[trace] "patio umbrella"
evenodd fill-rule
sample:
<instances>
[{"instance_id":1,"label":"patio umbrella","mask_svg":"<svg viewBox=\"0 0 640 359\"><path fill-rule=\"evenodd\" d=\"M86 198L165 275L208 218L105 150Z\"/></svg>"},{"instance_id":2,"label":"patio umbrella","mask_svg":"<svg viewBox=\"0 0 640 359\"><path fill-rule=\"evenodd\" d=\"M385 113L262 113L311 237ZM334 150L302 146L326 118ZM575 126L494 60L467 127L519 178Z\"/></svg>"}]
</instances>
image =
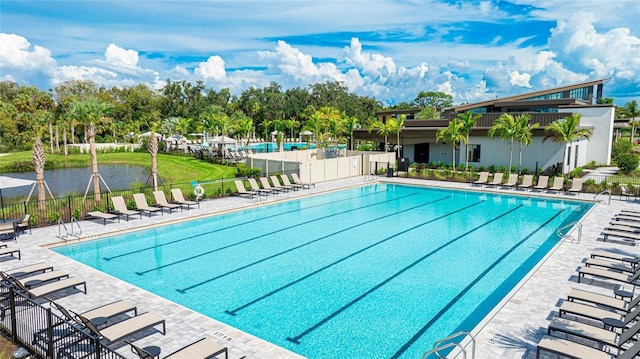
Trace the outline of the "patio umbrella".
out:
<instances>
[{"instance_id":1,"label":"patio umbrella","mask_svg":"<svg viewBox=\"0 0 640 359\"><path fill-rule=\"evenodd\" d=\"M21 179L5 176L0 176L0 206L2 209L2 220L5 221L4 210L4 206L2 194L2 189L27 186L32 185L36 182L32 180Z\"/></svg>"}]
</instances>

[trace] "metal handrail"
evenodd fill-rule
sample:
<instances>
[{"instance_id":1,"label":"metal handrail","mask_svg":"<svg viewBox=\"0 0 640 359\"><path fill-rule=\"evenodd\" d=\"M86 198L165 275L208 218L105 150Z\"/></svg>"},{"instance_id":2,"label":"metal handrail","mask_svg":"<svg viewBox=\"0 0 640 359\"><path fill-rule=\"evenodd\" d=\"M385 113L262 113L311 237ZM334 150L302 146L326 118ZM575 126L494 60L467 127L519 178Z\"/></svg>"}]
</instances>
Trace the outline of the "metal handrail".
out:
<instances>
[{"instance_id":1,"label":"metal handrail","mask_svg":"<svg viewBox=\"0 0 640 359\"><path fill-rule=\"evenodd\" d=\"M57 237L60 239L64 239L63 240L67 238L69 234L69 232L62 218L60 218L58 222L58 231L59 233ZM63 236L61 232L61 229L64 228L66 234Z\"/></svg>"},{"instance_id":2,"label":"metal handrail","mask_svg":"<svg viewBox=\"0 0 640 359\"><path fill-rule=\"evenodd\" d=\"M422 359L426 359L431 354L435 353L437 357L442 359L443 357L437 352L440 350L455 346L459 348L462 351L463 355L463 359L466 359L466 352L464 348L458 343L454 342L450 342L440 347L436 347L433 349L428 351L423 354Z\"/></svg>"},{"instance_id":3,"label":"metal handrail","mask_svg":"<svg viewBox=\"0 0 640 359\"><path fill-rule=\"evenodd\" d=\"M574 225L578 227L578 237L577 241L580 242L582 233L582 223L578 221L577 221L570 223L558 229L556 233L561 238L565 238L567 237L573 239L567 234L562 234L562 230L571 227L575 226Z\"/></svg>"},{"instance_id":4,"label":"metal handrail","mask_svg":"<svg viewBox=\"0 0 640 359\"><path fill-rule=\"evenodd\" d=\"M611 201L611 197L612 193L611 190L607 189L605 189L599 193L595 195L594 195L593 199L595 200L597 196L601 195L602 194L607 193L609 195L608 198L608 205L610 205Z\"/></svg>"},{"instance_id":5,"label":"metal handrail","mask_svg":"<svg viewBox=\"0 0 640 359\"><path fill-rule=\"evenodd\" d=\"M450 335L447 337L439 340L434 343L434 349L435 349L442 343L461 336L469 337L471 339L472 345L471 358L473 359L475 356L475 350L476 342L475 337L469 332L465 331L461 331ZM464 354L465 359L466 357L466 351L460 346ZM445 347L441 347L442 350Z\"/></svg>"},{"instance_id":6,"label":"metal handrail","mask_svg":"<svg viewBox=\"0 0 640 359\"><path fill-rule=\"evenodd\" d=\"M82 229L79 224L79 223L75 217L71 217L71 236L79 237L82 233ZM74 222L78 229L78 233L76 235L74 232L73 226Z\"/></svg>"}]
</instances>

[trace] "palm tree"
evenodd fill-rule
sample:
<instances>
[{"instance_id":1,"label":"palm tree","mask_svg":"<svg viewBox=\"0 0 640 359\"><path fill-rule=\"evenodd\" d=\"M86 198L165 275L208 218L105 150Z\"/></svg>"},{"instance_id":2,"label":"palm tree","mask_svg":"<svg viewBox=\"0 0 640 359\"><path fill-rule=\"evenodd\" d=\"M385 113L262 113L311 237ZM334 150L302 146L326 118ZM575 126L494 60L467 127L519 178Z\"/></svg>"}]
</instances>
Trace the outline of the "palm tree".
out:
<instances>
[{"instance_id":1,"label":"palm tree","mask_svg":"<svg viewBox=\"0 0 640 359\"><path fill-rule=\"evenodd\" d=\"M391 133L395 133L397 137L397 151L396 158L400 158L400 133L402 130L406 117L405 115L402 115L398 118L394 119L390 119Z\"/></svg>"},{"instance_id":2,"label":"palm tree","mask_svg":"<svg viewBox=\"0 0 640 359\"><path fill-rule=\"evenodd\" d=\"M458 114L457 117L458 121L460 121L462 125L461 130L462 134L465 135L466 140L465 141L465 148L469 141L469 137L472 127L474 127L481 116L481 114L475 114L471 111L467 111L466 113L462 114ZM465 171L469 170L468 169L468 162L469 153L468 149L465 149L466 154L465 155Z\"/></svg>"},{"instance_id":3,"label":"palm tree","mask_svg":"<svg viewBox=\"0 0 640 359\"><path fill-rule=\"evenodd\" d=\"M506 140L509 144L509 164L508 168L509 174L511 171L512 161L513 145L518 133L517 124L514 117L510 114L502 114L494 123L488 132L489 137L493 138L496 135L500 136L501 140Z\"/></svg>"},{"instance_id":4,"label":"palm tree","mask_svg":"<svg viewBox=\"0 0 640 359\"><path fill-rule=\"evenodd\" d=\"M530 118L531 120L531 115L527 114L521 114L516 117L515 120L517 124L518 132L515 138L520 142L519 161L519 167L518 173L522 172L521 171L522 165L522 155L523 147L529 146L532 141L532 130L538 128L540 124L539 123L529 124Z\"/></svg>"},{"instance_id":5,"label":"palm tree","mask_svg":"<svg viewBox=\"0 0 640 359\"><path fill-rule=\"evenodd\" d=\"M634 101L627 102L623 108L622 112L626 118L631 119L629 122L632 127L631 131L630 140L633 143L635 129L638 124L635 120L636 117L640 117L640 109L636 100L632 100Z\"/></svg>"},{"instance_id":6,"label":"palm tree","mask_svg":"<svg viewBox=\"0 0 640 359\"><path fill-rule=\"evenodd\" d=\"M341 126L344 131L344 132L349 134L349 144L350 150L354 150L354 141L353 136L354 130L360 128L360 126L358 118L354 116L346 116L342 119Z\"/></svg>"},{"instance_id":7,"label":"palm tree","mask_svg":"<svg viewBox=\"0 0 640 359\"><path fill-rule=\"evenodd\" d=\"M148 151L151 157L151 177L152 187L154 191L157 191L158 181L157 155L159 146L158 141L156 134L157 129L160 125L160 121L156 120L151 123L151 132L149 138L148 147ZM160 115L156 109L152 114L153 118L159 119Z\"/></svg>"},{"instance_id":8,"label":"palm tree","mask_svg":"<svg viewBox=\"0 0 640 359\"><path fill-rule=\"evenodd\" d=\"M94 198L96 202L100 202L100 176L98 170L98 164L95 143L96 127L96 123L103 122L114 107L109 103L100 101L94 97L90 97L82 101L76 102L72 105L72 113L75 118L86 123L86 135L89 141L92 167L92 176L94 188Z\"/></svg>"},{"instance_id":9,"label":"palm tree","mask_svg":"<svg viewBox=\"0 0 640 359\"><path fill-rule=\"evenodd\" d=\"M384 137L384 151L387 152L388 136L394 132L392 132L393 128L391 122L393 121L389 120L385 121L387 122L376 121L372 122L370 126L369 127L369 132L372 132L374 129L380 135Z\"/></svg>"},{"instance_id":10,"label":"palm tree","mask_svg":"<svg viewBox=\"0 0 640 359\"><path fill-rule=\"evenodd\" d=\"M544 136L543 141L544 143L547 139L551 139L554 142L570 144L580 138L584 138L589 139L592 133L591 129L579 128L580 118L581 120L581 114L573 114L563 119L557 120L548 125L544 131L549 132ZM563 156L563 173L566 160L567 150L565 149Z\"/></svg>"},{"instance_id":11,"label":"palm tree","mask_svg":"<svg viewBox=\"0 0 640 359\"><path fill-rule=\"evenodd\" d=\"M36 184L39 209L44 210L46 206L45 202L46 198L45 187L44 172L46 160L45 159L45 152L42 140L42 136L44 129L44 124L48 122L48 118L52 115L47 111L39 110L34 113L34 119L35 119L33 127L35 137L32 154L34 169L36 173Z\"/></svg>"},{"instance_id":12,"label":"palm tree","mask_svg":"<svg viewBox=\"0 0 640 359\"><path fill-rule=\"evenodd\" d=\"M440 129L436 132L436 143L440 141L451 144L452 148L452 167L455 171L455 147L456 143L461 142L466 142L466 137L462 132L462 128L463 124L456 118L449 122L448 127Z\"/></svg>"}]
</instances>

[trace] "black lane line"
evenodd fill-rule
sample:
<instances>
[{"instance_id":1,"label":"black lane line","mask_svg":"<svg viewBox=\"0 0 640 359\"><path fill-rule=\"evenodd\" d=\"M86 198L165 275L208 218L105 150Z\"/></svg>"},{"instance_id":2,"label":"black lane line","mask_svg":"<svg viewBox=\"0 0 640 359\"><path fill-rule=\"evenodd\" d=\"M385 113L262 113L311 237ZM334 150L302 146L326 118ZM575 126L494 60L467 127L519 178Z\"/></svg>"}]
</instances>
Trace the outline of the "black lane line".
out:
<instances>
[{"instance_id":1,"label":"black lane line","mask_svg":"<svg viewBox=\"0 0 640 359\"><path fill-rule=\"evenodd\" d=\"M467 286L444 307L408 341L389 359L395 359L399 357L424 334L428 328L432 325L442 316L476 284L482 279L502 261L509 255L536 233L547 225L562 213L565 209L562 209L543 224L513 246L484 271L473 281Z\"/></svg>"},{"instance_id":2,"label":"black lane line","mask_svg":"<svg viewBox=\"0 0 640 359\"><path fill-rule=\"evenodd\" d=\"M407 209L392 213L347 227L343 229L323 236L302 244L274 254L224 273L217 276L198 283L182 289L177 289L175 290L183 294L187 291L202 285L209 283L226 276L240 271L250 267L285 254L331 237L341 233L358 227L367 224L386 218L388 218L402 213L411 211L451 197L447 196L440 199L418 205Z\"/></svg>"},{"instance_id":3,"label":"black lane line","mask_svg":"<svg viewBox=\"0 0 640 359\"><path fill-rule=\"evenodd\" d=\"M429 257L446 247L452 244L467 235L501 218L524 206L521 204L498 216L491 220L486 222L481 225L474 228L442 245L428 253L424 256L402 269L378 284L332 313L318 322L301 333L293 337L288 337L285 339L298 345L300 343L300 339L312 332L323 325L327 322L341 313L367 296L391 281Z\"/></svg>"},{"instance_id":4,"label":"black lane line","mask_svg":"<svg viewBox=\"0 0 640 359\"><path fill-rule=\"evenodd\" d=\"M129 252L110 257L103 257L103 260L109 261L115 259L142 252L173 244L211 234L233 228L246 225L246 221L238 224L228 226L186 237L176 240L152 246ZM285 215L319 207L331 205L336 202L331 202L311 206L300 209L296 209L263 217L258 219L252 220L252 223ZM360 198L372 195L381 194L387 192L387 191L376 192L358 196L348 197L343 200L348 201L352 199Z\"/></svg>"},{"instance_id":5,"label":"black lane line","mask_svg":"<svg viewBox=\"0 0 640 359\"><path fill-rule=\"evenodd\" d=\"M378 245L390 240L415 229L462 211L484 202L482 200L449 213L439 216L421 224L402 231L352 253L338 260L316 270L296 280L278 288L264 295L231 310L226 310L225 313L235 316L237 312L244 309L281 291L307 279L329 268L342 262Z\"/></svg>"},{"instance_id":6,"label":"black lane line","mask_svg":"<svg viewBox=\"0 0 640 359\"><path fill-rule=\"evenodd\" d=\"M353 209L349 209L341 212L337 212L321 217L317 217L307 221L298 223L287 227L282 228L266 233L238 242L223 246L210 251L200 253L191 257L180 260L140 272L134 272L141 276L147 273L189 261L193 259L205 256L225 249L243 244L287 230L325 219L362 209L400 200L419 194L417 193L413 193L403 197L398 197L388 200L367 205Z\"/></svg>"}]
</instances>

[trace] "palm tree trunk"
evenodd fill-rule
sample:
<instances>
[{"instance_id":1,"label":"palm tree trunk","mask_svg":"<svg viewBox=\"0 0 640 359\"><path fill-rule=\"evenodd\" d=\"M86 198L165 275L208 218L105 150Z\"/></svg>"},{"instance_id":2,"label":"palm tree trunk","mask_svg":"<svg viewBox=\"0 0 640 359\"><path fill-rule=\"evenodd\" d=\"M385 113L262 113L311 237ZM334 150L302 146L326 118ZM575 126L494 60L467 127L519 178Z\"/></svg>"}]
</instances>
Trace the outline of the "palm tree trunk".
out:
<instances>
[{"instance_id":1,"label":"palm tree trunk","mask_svg":"<svg viewBox=\"0 0 640 359\"><path fill-rule=\"evenodd\" d=\"M452 165L454 172L455 170L455 142L452 142Z\"/></svg>"},{"instance_id":2,"label":"palm tree trunk","mask_svg":"<svg viewBox=\"0 0 640 359\"><path fill-rule=\"evenodd\" d=\"M66 156L68 155L67 138L67 131L65 127L63 130L63 142L64 156Z\"/></svg>"},{"instance_id":3,"label":"palm tree trunk","mask_svg":"<svg viewBox=\"0 0 640 359\"><path fill-rule=\"evenodd\" d=\"M89 140L92 168L92 177L94 188L94 200L99 203L101 199L100 192L100 185L98 167L97 156L95 144L95 137L96 129L94 124L89 124L86 128L86 133Z\"/></svg>"},{"instance_id":4,"label":"palm tree trunk","mask_svg":"<svg viewBox=\"0 0 640 359\"><path fill-rule=\"evenodd\" d=\"M43 145L40 136L36 136L33 148L33 161L34 167L36 174L36 181L38 200L38 206L40 210L45 210L46 206L45 199L46 201L46 196L44 182L44 178L45 156Z\"/></svg>"},{"instance_id":5,"label":"palm tree trunk","mask_svg":"<svg viewBox=\"0 0 640 359\"><path fill-rule=\"evenodd\" d=\"M157 178L157 160L158 142L154 132L152 132L149 141L149 145L148 149L151 156L151 163L152 161L151 171L152 187L154 191L157 191L157 185L158 187Z\"/></svg>"},{"instance_id":6,"label":"palm tree trunk","mask_svg":"<svg viewBox=\"0 0 640 359\"><path fill-rule=\"evenodd\" d=\"M519 167L518 174L522 173L521 172L522 164L522 158L523 144L524 143L520 142L520 146L519 159Z\"/></svg>"},{"instance_id":7,"label":"palm tree trunk","mask_svg":"<svg viewBox=\"0 0 640 359\"><path fill-rule=\"evenodd\" d=\"M75 144L75 127L72 122L70 125L71 141L72 144Z\"/></svg>"},{"instance_id":8,"label":"palm tree trunk","mask_svg":"<svg viewBox=\"0 0 640 359\"><path fill-rule=\"evenodd\" d=\"M56 147L56 153L60 154L59 137L59 127L57 124L55 128Z\"/></svg>"},{"instance_id":9,"label":"palm tree trunk","mask_svg":"<svg viewBox=\"0 0 640 359\"><path fill-rule=\"evenodd\" d=\"M53 127L52 123L49 123L49 135L50 153L52 154L54 153L53 142L54 144Z\"/></svg>"},{"instance_id":10,"label":"palm tree trunk","mask_svg":"<svg viewBox=\"0 0 640 359\"><path fill-rule=\"evenodd\" d=\"M509 165L508 172L511 173L512 161L513 146L513 142L510 142L510 150L509 161Z\"/></svg>"},{"instance_id":11,"label":"palm tree trunk","mask_svg":"<svg viewBox=\"0 0 640 359\"><path fill-rule=\"evenodd\" d=\"M468 171L468 167L469 159L468 146L467 148L469 141L469 136L468 133L466 137L465 152L465 172Z\"/></svg>"}]
</instances>

